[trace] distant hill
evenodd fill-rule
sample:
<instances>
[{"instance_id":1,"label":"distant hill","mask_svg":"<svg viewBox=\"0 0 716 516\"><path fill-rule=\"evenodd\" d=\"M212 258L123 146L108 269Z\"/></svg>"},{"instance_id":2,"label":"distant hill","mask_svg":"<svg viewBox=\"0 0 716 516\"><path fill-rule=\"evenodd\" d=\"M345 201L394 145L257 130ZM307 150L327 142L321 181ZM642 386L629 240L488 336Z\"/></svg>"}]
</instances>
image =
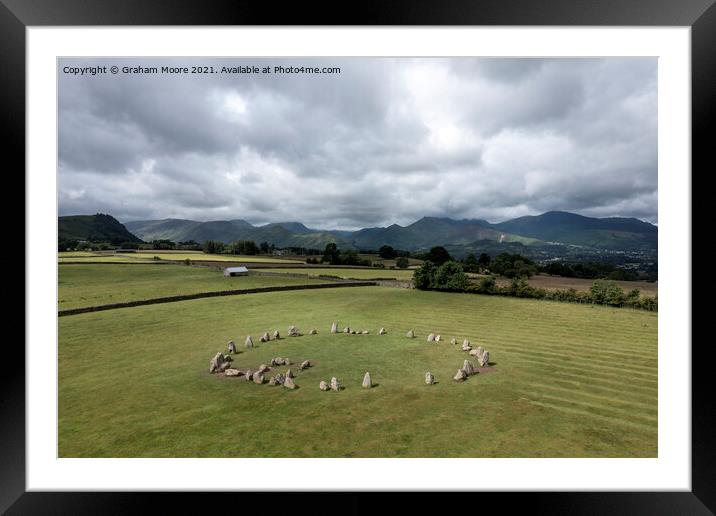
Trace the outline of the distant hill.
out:
<instances>
[{"instance_id":1,"label":"distant hill","mask_svg":"<svg viewBox=\"0 0 716 516\"><path fill-rule=\"evenodd\" d=\"M227 243L238 240L252 240L257 243L268 242L280 247L300 247L322 249L329 243L335 243L342 249L376 250L385 245L411 251L424 250L436 245L449 246L453 249L468 248L513 249L517 246L542 247L555 243L609 250L656 250L659 230L654 225L631 218L592 218L565 212L548 212L538 216L522 217L495 224L479 219L454 220L449 218L425 217L405 227L395 224L385 227L366 228L354 231L312 229L299 222L285 222L254 226L243 220L201 222L175 219L127 222L127 228L146 241L157 239L169 239L177 242L192 240L199 242L215 240Z\"/></svg>"},{"instance_id":2,"label":"distant hill","mask_svg":"<svg viewBox=\"0 0 716 516\"><path fill-rule=\"evenodd\" d=\"M127 230L127 228L112 216L105 214L65 216L58 217L58 241L83 240L98 242L109 242L117 245L127 242L135 242L139 243L143 241Z\"/></svg>"},{"instance_id":3,"label":"distant hill","mask_svg":"<svg viewBox=\"0 0 716 516\"><path fill-rule=\"evenodd\" d=\"M517 218L491 226L505 232L514 233L544 241L615 250L640 249L656 249L658 242L658 228L651 224L632 218L592 218L567 212L552 211L536 216L528 216Z\"/></svg>"}]
</instances>

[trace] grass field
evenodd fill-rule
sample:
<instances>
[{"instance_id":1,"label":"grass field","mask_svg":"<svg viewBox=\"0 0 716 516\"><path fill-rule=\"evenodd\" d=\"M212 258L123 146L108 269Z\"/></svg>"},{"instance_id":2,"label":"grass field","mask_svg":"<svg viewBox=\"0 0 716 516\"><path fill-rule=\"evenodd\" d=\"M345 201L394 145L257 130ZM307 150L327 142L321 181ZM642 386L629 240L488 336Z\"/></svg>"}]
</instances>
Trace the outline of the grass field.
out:
<instances>
[{"instance_id":1,"label":"grass field","mask_svg":"<svg viewBox=\"0 0 716 516\"><path fill-rule=\"evenodd\" d=\"M221 270L204 267L190 267L172 264L160 265L74 265L59 265L58 310L153 298L202 292L250 288L323 283L327 281L305 278L277 277L253 275L238 277L224 277Z\"/></svg>"},{"instance_id":2,"label":"grass field","mask_svg":"<svg viewBox=\"0 0 716 516\"><path fill-rule=\"evenodd\" d=\"M334 276L345 279L369 280L374 279L381 279L412 280L414 270L389 269L382 269L378 268L368 269L326 268L313 268L291 269L267 268L261 270L267 272L299 274L305 274L313 276L325 275Z\"/></svg>"},{"instance_id":3,"label":"grass field","mask_svg":"<svg viewBox=\"0 0 716 516\"><path fill-rule=\"evenodd\" d=\"M302 261L285 259L279 257L238 255L210 254L199 252L153 251L141 251L137 253L118 253L117 256L141 258L151 258L155 256L165 260L183 260L187 259L199 261L221 261L234 262L257 263L274 263L278 264L285 263L302 263Z\"/></svg>"},{"instance_id":4,"label":"grass field","mask_svg":"<svg viewBox=\"0 0 716 516\"><path fill-rule=\"evenodd\" d=\"M500 297L418 291L380 287L284 292L196 300L91 313L59 318L59 457L655 457L657 453L657 313ZM208 374L208 360L232 338L241 346L246 335L276 329L285 332L292 323L306 331L315 325L320 334L273 341L235 355L235 367L254 368L276 356L290 357L294 364L309 358L316 366L297 374L295 391ZM467 356L449 343L449 337L467 338L490 349L493 372L477 374L461 385L451 379ZM371 335L330 335L330 322L373 331ZM317 384L334 376L342 380L347 389L337 393L320 391ZM369 391L360 387L364 371L370 371L377 386ZM447 339L440 343L427 343L424 336L434 330ZM426 387L422 379L426 370L434 373L438 384ZM419 334L415 340L403 336L410 327ZM375 335L379 326L386 326L389 335Z\"/></svg>"},{"instance_id":5,"label":"grass field","mask_svg":"<svg viewBox=\"0 0 716 516\"><path fill-rule=\"evenodd\" d=\"M89 256L80 256L72 257L60 256L58 259L58 263L77 262L86 262L90 263L94 262L107 263L133 263L137 262L144 263L150 263L154 261L151 257L132 257L126 256L104 255L93 255Z\"/></svg>"},{"instance_id":6,"label":"grass field","mask_svg":"<svg viewBox=\"0 0 716 516\"><path fill-rule=\"evenodd\" d=\"M586 291L590 289L595 280L591 279L569 278L544 275L538 275L529 278L528 282L531 286L548 290L566 290L572 288L579 291ZM656 296L658 293L658 284L654 282L636 281L615 281L627 293L633 289L639 289L642 295ZM497 284L500 286L509 286L510 280L506 278L497 278ZM479 275L474 276L479 277Z\"/></svg>"}]
</instances>

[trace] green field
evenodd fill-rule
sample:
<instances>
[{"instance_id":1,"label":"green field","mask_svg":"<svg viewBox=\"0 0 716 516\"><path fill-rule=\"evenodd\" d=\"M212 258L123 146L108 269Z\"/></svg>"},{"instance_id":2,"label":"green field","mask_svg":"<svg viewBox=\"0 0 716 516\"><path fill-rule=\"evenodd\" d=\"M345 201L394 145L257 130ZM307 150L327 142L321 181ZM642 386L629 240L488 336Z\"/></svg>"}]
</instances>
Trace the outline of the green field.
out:
<instances>
[{"instance_id":1,"label":"green field","mask_svg":"<svg viewBox=\"0 0 716 516\"><path fill-rule=\"evenodd\" d=\"M137 253L118 253L117 256L140 258L151 258L155 256L165 260L183 260L188 259L198 261L209 261L255 263L274 263L278 264L287 263L302 263L302 261L279 258L281 257L218 254L208 254L200 252L147 251L142 251Z\"/></svg>"},{"instance_id":2,"label":"green field","mask_svg":"<svg viewBox=\"0 0 716 516\"><path fill-rule=\"evenodd\" d=\"M304 274L312 276L318 276L322 275L333 276L345 279L354 279L361 280L382 279L411 280L413 276L413 270L389 269L379 269L381 268L365 269L331 268L285 268L287 269L274 268L260 269L267 272L298 274Z\"/></svg>"},{"instance_id":3,"label":"green field","mask_svg":"<svg viewBox=\"0 0 716 516\"><path fill-rule=\"evenodd\" d=\"M420 291L382 287L353 288L283 292L196 300L91 313L59 318L59 457L657 457L657 313L500 297ZM244 351L235 356L235 367L252 369L276 356L290 357L295 364L309 358L316 366L297 374L295 391L208 374L209 358L223 350L230 338ZM459 384L451 379L467 355L448 342L450 337L466 338L489 349L494 369ZM274 341L246 351L241 344L246 336L277 328L283 332L293 323L305 331L315 326L320 334ZM331 322L372 331L370 335L329 334ZM317 384L336 375L347 386L342 392L320 392ZM370 371L377 386L369 391L360 387L364 371ZM440 343L426 343L428 332L439 332L446 340ZM427 387L422 378L429 370L439 383ZM419 335L415 340L403 336L410 327ZM376 335L378 327L385 326L389 335Z\"/></svg>"},{"instance_id":4,"label":"green field","mask_svg":"<svg viewBox=\"0 0 716 516\"><path fill-rule=\"evenodd\" d=\"M326 281L307 278L278 277L254 275L235 277L224 277L222 271L215 268L169 264L155 265L124 265L120 264L104 265L80 264L65 265L59 264L58 305L59 310L161 297L213 291L307 284L326 283Z\"/></svg>"}]
</instances>

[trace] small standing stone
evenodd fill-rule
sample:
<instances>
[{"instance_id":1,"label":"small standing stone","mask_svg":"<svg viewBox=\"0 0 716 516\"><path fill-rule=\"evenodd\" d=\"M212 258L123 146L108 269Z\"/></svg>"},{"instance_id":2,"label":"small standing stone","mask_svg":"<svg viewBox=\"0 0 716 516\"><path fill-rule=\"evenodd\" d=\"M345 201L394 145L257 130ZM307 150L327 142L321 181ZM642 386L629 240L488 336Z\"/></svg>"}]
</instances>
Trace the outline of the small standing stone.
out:
<instances>
[{"instance_id":1,"label":"small standing stone","mask_svg":"<svg viewBox=\"0 0 716 516\"><path fill-rule=\"evenodd\" d=\"M350 334L351 331L349 327L345 327L343 330L343 333L348 334Z\"/></svg>"},{"instance_id":2,"label":"small standing stone","mask_svg":"<svg viewBox=\"0 0 716 516\"><path fill-rule=\"evenodd\" d=\"M290 359L288 358L284 358L283 361L283 365L292 365L292 363Z\"/></svg>"},{"instance_id":3,"label":"small standing stone","mask_svg":"<svg viewBox=\"0 0 716 516\"><path fill-rule=\"evenodd\" d=\"M268 342L270 339L268 332L265 332L260 338L260 342Z\"/></svg>"},{"instance_id":4,"label":"small standing stone","mask_svg":"<svg viewBox=\"0 0 716 516\"><path fill-rule=\"evenodd\" d=\"M219 371L220 366L225 362L225 356L219 351L210 361L209 373L213 373Z\"/></svg>"},{"instance_id":5,"label":"small standing stone","mask_svg":"<svg viewBox=\"0 0 716 516\"><path fill-rule=\"evenodd\" d=\"M475 373L474 368L471 362L467 360L464 360L462 370L465 372L466 376L470 376L474 374Z\"/></svg>"},{"instance_id":6,"label":"small standing stone","mask_svg":"<svg viewBox=\"0 0 716 516\"><path fill-rule=\"evenodd\" d=\"M306 360L302 362L299 367L300 370L303 370L311 366L310 361L308 360Z\"/></svg>"},{"instance_id":7,"label":"small standing stone","mask_svg":"<svg viewBox=\"0 0 716 516\"><path fill-rule=\"evenodd\" d=\"M362 334L368 334L371 332L368 330L364 330L363 329Z\"/></svg>"},{"instance_id":8,"label":"small standing stone","mask_svg":"<svg viewBox=\"0 0 716 516\"><path fill-rule=\"evenodd\" d=\"M310 336L311 335L315 335L317 334L317 330L314 328L309 331Z\"/></svg>"},{"instance_id":9,"label":"small standing stone","mask_svg":"<svg viewBox=\"0 0 716 516\"><path fill-rule=\"evenodd\" d=\"M366 372L363 379L362 386L364 388L371 388L372 384L371 377L369 372Z\"/></svg>"},{"instance_id":10,"label":"small standing stone","mask_svg":"<svg viewBox=\"0 0 716 516\"><path fill-rule=\"evenodd\" d=\"M330 388L335 391L339 391L341 389L341 385L339 381L336 377L332 377L330 384Z\"/></svg>"},{"instance_id":11,"label":"small standing stone","mask_svg":"<svg viewBox=\"0 0 716 516\"><path fill-rule=\"evenodd\" d=\"M236 353L236 346L234 341L232 340L230 340L227 345L228 351L228 353Z\"/></svg>"},{"instance_id":12,"label":"small standing stone","mask_svg":"<svg viewBox=\"0 0 716 516\"><path fill-rule=\"evenodd\" d=\"M250 369L248 369L245 373L245 379L246 381L250 381L251 380L254 373L254 371Z\"/></svg>"},{"instance_id":13,"label":"small standing stone","mask_svg":"<svg viewBox=\"0 0 716 516\"><path fill-rule=\"evenodd\" d=\"M259 367L258 372L262 374L269 371L271 369L265 364L261 364Z\"/></svg>"},{"instance_id":14,"label":"small standing stone","mask_svg":"<svg viewBox=\"0 0 716 516\"><path fill-rule=\"evenodd\" d=\"M284 382L283 381L283 386L286 388L290 389L294 389L297 387L296 386L292 378L288 377L287 376Z\"/></svg>"},{"instance_id":15,"label":"small standing stone","mask_svg":"<svg viewBox=\"0 0 716 516\"><path fill-rule=\"evenodd\" d=\"M427 337L427 342L433 342L435 339L435 335L432 333L430 333Z\"/></svg>"},{"instance_id":16,"label":"small standing stone","mask_svg":"<svg viewBox=\"0 0 716 516\"><path fill-rule=\"evenodd\" d=\"M280 339L280 334L278 330L275 330L273 334L273 339L276 340Z\"/></svg>"},{"instance_id":17,"label":"small standing stone","mask_svg":"<svg viewBox=\"0 0 716 516\"><path fill-rule=\"evenodd\" d=\"M462 345L462 351L469 351L472 349L467 339L466 338Z\"/></svg>"},{"instance_id":18,"label":"small standing stone","mask_svg":"<svg viewBox=\"0 0 716 516\"><path fill-rule=\"evenodd\" d=\"M489 364L489 351L485 350L482 354L478 356L478 362L480 367L487 367Z\"/></svg>"},{"instance_id":19,"label":"small standing stone","mask_svg":"<svg viewBox=\"0 0 716 516\"><path fill-rule=\"evenodd\" d=\"M337 325L334 321L331 326L330 333L337 333Z\"/></svg>"},{"instance_id":20,"label":"small standing stone","mask_svg":"<svg viewBox=\"0 0 716 516\"><path fill-rule=\"evenodd\" d=\"M300 336L300 332L298 328L295 326L291 326L289 329L288 335L291 337L295 337Z\"/></svg>"},{"instance_id":21,"label":"small standing stone","mask_svg":"<svg viewBox=\"0 0 716 516\"><path fill-rule=\"evenodd\" d=\"M253 382L260 385L264 383L264 375L261 373L257 371L252 376L252 378Z\"/></svg>"},{"instance_id":22,"label":"small standing stone","mask_svg":"<svg viewBox=\"0 0 716 516\"><path fill-rule=\"evenodd\" d=\"M228 368L224 371L225 376L230 377L237 377L241 375L241 371L238 370L238 369Z\"/></svg>"},{"instance_id":23,"label":"small standing stone","mask_svg":"<svg viewBox=\"0 0 716 516\"><path fill-rule=\"evenodd\" d=\"M453 337L450 342L453 345L455 345L457 342L456 338Z\"/></svg>"},{"instance_id":24,"label":"small standing stone","mask_svg":"<svg viewBox=\"0 0 716 516\"><path fill-rule=\"evenodd\" d=\"M279 374L276 375L275 378L277 384L283 384L285 380L285 376L284 375L279 373Z\"/></svg>"},{"instance_id":25,"label":"small standing stone","mask_svg":"<svg viewBox=\"0 0 716 516\"><path fill-rule=\"evenodd\" d=\"M440 342L441 338L441 337L439 334L435 336L435 342Z\"/></svg>"},{"instance_id":26,"label":"small standing stone","mask_svg":"<svg viewBox=\"0 0 716 516\"><path fill-rule=\"evenodd\" d=\"M251 337L250 335L246 337L245 343L245 347L248 348L253 348L253 342Z\"/></svg>"},{"instance_id":27,"label":"small standing stone","mask_svg":"<svg viewBox=\"0 0 716 516\"><path fill-rule=\"evenodd\" d=\"M406 335L406 337L411 338L415 338L415 334L413 330L409 330Z\"/></svg>"},{"instance_id":28,"label":"small standing stone","mask_svg":"<svg viewBox=\"0 0 716 516\"><path fill-rule=\"evenodd\" d=\"M386 334L386 331L384 327L381 327L379 331L379 335L383 335Z\"/></svg>"},{"instance_id":29,"label":"small standing stone","mask_svg":"<svg viewBox=\"0 0 716 516\"><path fill-rule=\"evenodd\" d=\"M466 377L466 374L463 369L459 369L453 379L456 381L464 381Z\"/></svg>"},{"instance_id":30,"label":"small standing stone","mask_svg":"<svg viewBox=\"0 0 716 516\"><path fill-rule=\"evenodd\" d=\"M329 388L328 384L324 381L322 380L319 384L319 389L323 391L328 391L329 389Z\"/></svg>"},{"instance_id":31,"label":"small standing stone","mask_svg":"<svg viewBox=\"0 0 716 516\"><path fill-rule=\"evenodd\" d=\"M219 372L223 372L230 367L230 363L228 362L224 362L219 366L218 371Z\"/></svg>"},{"instance_id":32,"label":"small standing stone","mask_svg":"<svg viewBox=\"0 0 716 516\"><path fill-rule=\"evenodd\" d=\"M286 378L294 378L295 376L291 370L290 368L289 368L286 373Z\"/></svg>"},{"instance_id":33,"label":"small standing stone","mask_svg":"<svg viewBox=\"0 0 716 516\"><path fill-rule=\"evenodd\" d=\"M427 385L431 385L434 384L434 377L432 373L430 372L426 372L425 375L425 382Z\"/></svg>"}]
</instances>

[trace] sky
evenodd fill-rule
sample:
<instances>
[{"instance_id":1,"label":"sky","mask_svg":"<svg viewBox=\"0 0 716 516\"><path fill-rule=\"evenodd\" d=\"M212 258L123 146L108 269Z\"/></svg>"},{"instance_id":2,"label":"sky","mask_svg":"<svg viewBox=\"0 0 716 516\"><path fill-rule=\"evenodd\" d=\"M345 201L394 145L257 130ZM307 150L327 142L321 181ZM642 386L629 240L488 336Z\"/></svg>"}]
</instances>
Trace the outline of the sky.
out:
<instances>
[{"instance_id":1,"label":"sky","mask_svg":"<svg viewBox=\"0 0 716 516\"><path fill-rule=\"evenodd\" d=\"M421 58L156 58L59 59L59 101L58 198L60 215L109 213L121 221L178 218L205 221L243 219L255 224L296 220L314 228L345 229L412 223L424 216L483 219L494 222L558 209L598 217L623 216L657 223L657 59L651 58L559 59ZM213 67L216 73L122 73L122 67ZM340 68L340 73L275 73L276 67ZM259 66L259 73L221 73L221 67ZM107 66L107 73L71 73L71 68ZM110 74L110 66L119 66L120 73Z\"/></svg>"}]
</instances>

